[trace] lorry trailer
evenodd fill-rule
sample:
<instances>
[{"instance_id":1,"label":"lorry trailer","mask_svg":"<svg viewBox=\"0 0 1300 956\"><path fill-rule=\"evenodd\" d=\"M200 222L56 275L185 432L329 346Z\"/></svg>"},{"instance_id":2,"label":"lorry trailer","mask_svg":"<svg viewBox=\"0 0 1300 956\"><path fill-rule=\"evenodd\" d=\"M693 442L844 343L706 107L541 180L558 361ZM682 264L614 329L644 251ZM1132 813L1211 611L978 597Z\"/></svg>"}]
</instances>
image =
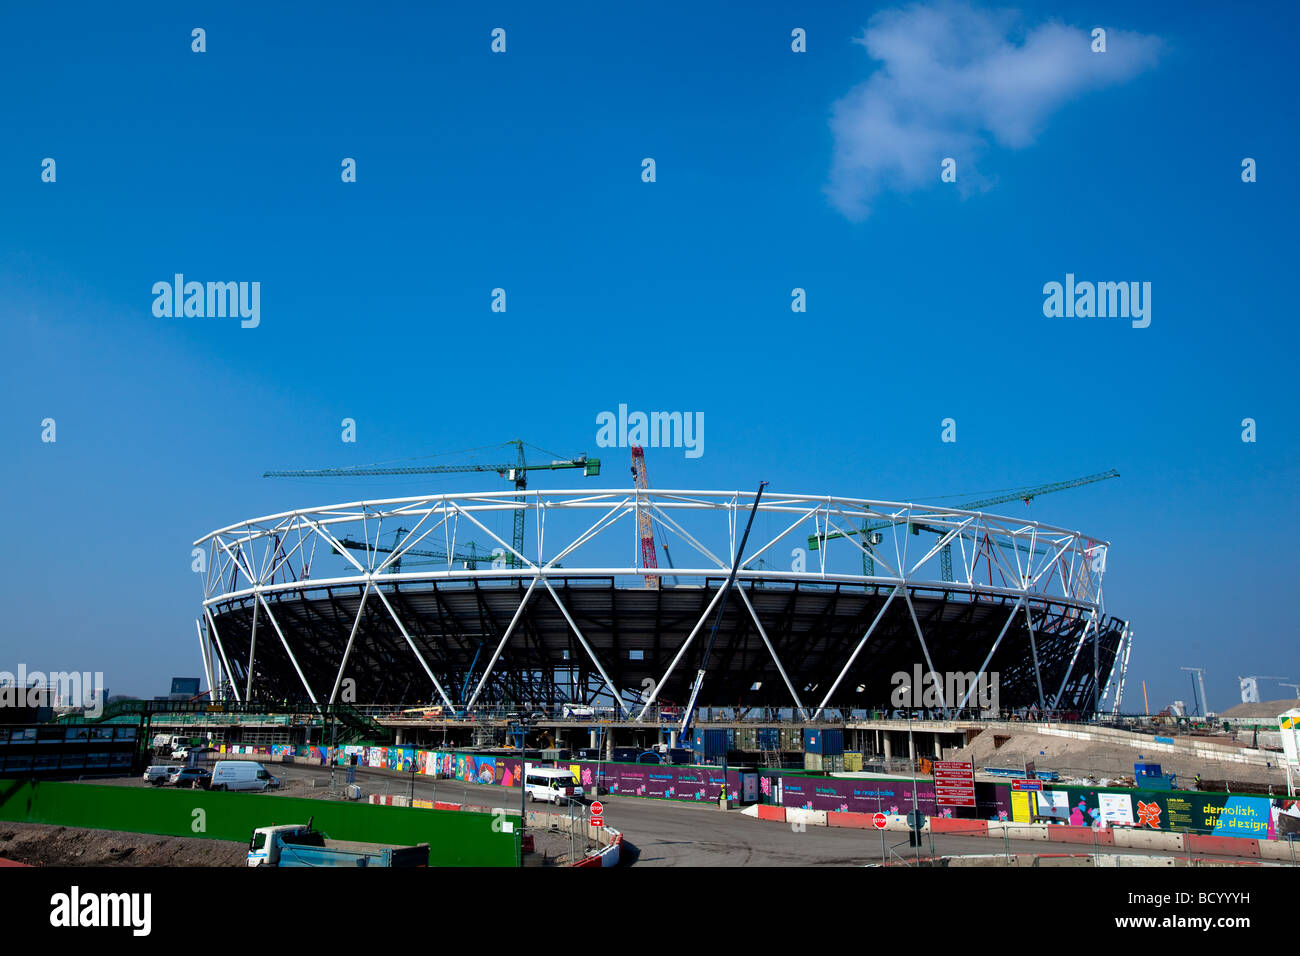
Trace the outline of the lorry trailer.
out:
<instances>
[{"instance_id":1,"label":"lorry trailer","mask_svg":"<svg viewBox=\"0 0 1300 956\"><path fill-rule=\"evenodd\" d=\"M308 867L423 867L428 865L429 844L423 843L412 846L391 845L327 839L321 832L313 829L310 818L307 824L272 825L254 830L249 846L247 866Z\"/></svg>"}]
</instances>

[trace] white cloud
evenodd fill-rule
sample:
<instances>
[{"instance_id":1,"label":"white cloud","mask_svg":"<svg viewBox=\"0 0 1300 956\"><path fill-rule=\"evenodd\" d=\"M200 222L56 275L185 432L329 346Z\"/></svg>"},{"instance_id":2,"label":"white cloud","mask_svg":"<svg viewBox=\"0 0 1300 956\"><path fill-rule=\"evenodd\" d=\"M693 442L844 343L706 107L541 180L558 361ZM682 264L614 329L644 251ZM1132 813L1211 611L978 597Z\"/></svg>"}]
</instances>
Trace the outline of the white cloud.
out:
<instances>
[{"instance_id":1,"label":"white cloud","mask_svg":"<svg viewBox=\"0 0 1300 956\"><path fill-rule=\"evenodd\" d=\"M1054 112L1086 92L1126 82L1154 64L1162 46L1158 38L1106 27L1106 53L1092 52L1091 30L1052 22L1026 28L1018 12L979 10L964 2L938 2L879 12L870 21L858 42L881 66L834 105L831 124L835 142L833 165L826 191L832 203L852 220L865 218L875 197L885 190L908 191L938 183L941 159L958 159L958 183L980 182L973 161L992 143L1015 150L1030 145Z\"/></svg>"}]
</instances>

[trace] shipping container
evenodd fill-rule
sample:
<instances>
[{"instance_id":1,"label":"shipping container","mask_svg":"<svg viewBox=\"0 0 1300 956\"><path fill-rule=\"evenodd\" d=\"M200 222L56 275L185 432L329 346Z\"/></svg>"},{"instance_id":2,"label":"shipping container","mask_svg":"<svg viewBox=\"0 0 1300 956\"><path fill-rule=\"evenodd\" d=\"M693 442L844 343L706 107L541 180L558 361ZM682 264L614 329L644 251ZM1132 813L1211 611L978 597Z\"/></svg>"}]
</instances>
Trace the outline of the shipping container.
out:
<instances>
[{"instance_id":1,"label":"shipping container","mask_svg":"<svg viewBox=\"0 0 1300 956\"><path fill-rule=\"evenodd\" d=\"M736 730L736 742L735 746L737 750L746 751L753 751L757 750L757 733L755 728L740 728Z\"/></svg>"},{"instance_id":2,"label":"shipping container","mask_svg":"<svg viewBox=\"0 0 1300 956\"><path fill-rule=\"evenodd\" d=\"M693 748L697 756L706 758L724 756L731 747L731 735L727 729L711 728L696 731L693 737Z\"/></svg>"},{"instance_id":3,"label":"shipping container","mask_svg":"<svg viewBox=\"0 0 1300 956\"><path fill-rule=\"evenodd\" d=\"M757 749L764 750L773 750L780 749L780 729L773 727L757 728L756 736Z\"/></svg>"},{"instance_id":4,"label":"shipping container","mask_svg":"<svg viewBox=\"0 0 1300 956\"><path fill-rule=\"evenodd\" d=\"M802 734L800 728L783 728L779 729L780 750L785 751L799 751L803 749Z\"/></svg>"},{"instance_id":5,"label":"shipping container","mask_svg":"<svg viewBox=\"0 0 1300 956\"><path fill-rule=\"evenodd\" d=\"M843 772L845 768L843 755L826 755L814 753L804 753L804 769L808 771L831 772Z\"/></svg>"},{"instance_id":6,"label":"shipping container","mask_svg":"<svg viewBox=\"0 0 1300 956\"><path fill-rule=\"evenodd\" d=\"M863 770L863 754L860 752L851 752L847 751L843 754L844 764L844 770L852 772L858 772Z\"/></svg>"},{"instance_id":7,"label":"shipping container","mask_svg":"<svg viewBox=\"0 0 1300 956\"><path fill-rule=\"evenodd\" d=\"M803 748L805 752L828 755L843 755L843 731L839 729L805 728L803 732Z\"/></svg>"},{"instance_id":8,"label":"shipping container","mask_svg":"<svg viewBox=\"0 0 1300 956\"><path fill-rule=\"evenodd\" d=\"M689 749L681 748L670 748L669 753L669 758L672 764L686 765L692 763L692 753Z\"/></svg>"},{"instance_id":9,"label":"shipping container","mask_svg":"<svg viewBox=\"0 0 1300 956\"><path fill-rule=\"evenodd\" d=\"M624 763L635 763L640 752L637 748L623 747L615 747L613 750L613 761Z\"/></svg>"}]
</instances>

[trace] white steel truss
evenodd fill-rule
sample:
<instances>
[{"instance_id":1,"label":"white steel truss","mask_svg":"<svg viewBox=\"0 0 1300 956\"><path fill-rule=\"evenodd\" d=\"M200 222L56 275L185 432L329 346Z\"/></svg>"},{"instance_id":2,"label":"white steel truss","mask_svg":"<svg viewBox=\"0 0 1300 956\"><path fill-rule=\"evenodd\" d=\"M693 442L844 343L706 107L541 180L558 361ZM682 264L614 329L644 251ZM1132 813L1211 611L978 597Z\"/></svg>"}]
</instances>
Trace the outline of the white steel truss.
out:
<instances>
[{"instance_id":1,"label":"white steel truss","mask_svg":"<svg viewBox=\"0 0 1300 956\"><path fill-rule=\"evenodd\" d=\"M309 700L319 700L275 611L275 601L313 588L356 588L360 599L342 659L323 689L328 702L335 702L371 597L377 597L428 680L430 693L452 707L452 696L436 676L389 596L392 588L431 582L526 583L508 627L502 632L466 706L474 708L532 600L552 601L626 716L624 696L551 581L576 578L611 579L630 589L664 569L643 567L636 516L649 512L663 532L676 537L673 585L712 591L692 629L680 635L670 663L636 715L643 719L716 607L752 494L720 491L622 489L605 491L518 491L400 497L297 509L229 525L195 541L208 555L200 636L205 675L241 701L253 696L260 619L270 623ZM1039 705L1047 706L1032 608L1049 602L1083 624L1061 686L1049 700L1054 708L1091 636L1096 693L1096 657L1107 541L1034 521L925 505L841 497L767 492L759 503L751 547L736 576L742 602L799 713L819 716L900 594L928 672L945 691L911 595L916 588L939 589L967 600L1001 600L1012 609L983 662L987 668L1017 613L1024 613ZM767 583L858 586L889 593L817 707L807 708L747 589ZM513 559L510 566L468 568L451 558L414 570L400 563L419 548L439 543L452 556L465 528L489 539ZM251 605L252 623L242 688L213 611L234 604ZM492 528L523 507L536 528L522 554ZM802 545L810 534L824 540L813 567L793 563L790 570L772 569L766 560ZM939 579L939 555L951 552L956 580ZM1114 660L1105 683L1122 682L1128 653ZM878 573L867 575L853 565L868 556ZM942 699L943 707L965 707L970 692L961 701ZM912 546L917 526L929 533ZM870 540L858 530L870 526L875 534ZM380 533L393 539L381 548Z\"/></svg>"}]
</instances>

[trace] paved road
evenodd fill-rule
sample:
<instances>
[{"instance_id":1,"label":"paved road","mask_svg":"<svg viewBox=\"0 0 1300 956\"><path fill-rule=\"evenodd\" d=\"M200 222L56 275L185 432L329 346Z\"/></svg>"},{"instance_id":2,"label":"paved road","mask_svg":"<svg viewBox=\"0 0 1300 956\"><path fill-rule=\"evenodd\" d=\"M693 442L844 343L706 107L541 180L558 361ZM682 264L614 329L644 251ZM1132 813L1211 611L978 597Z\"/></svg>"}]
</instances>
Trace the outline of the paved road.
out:
<instances>
[{"instance_id":1,"label":"paved road","mask_svg":"<svg viewBox=\"0 0 1300 956\"><path fill-rule=\"evenodd\" d=\"M881 841L879 831L811 826L796 832L790 825L761 821L735 811L724 812L712 806L677 803L625 796L601 797L606 807L605 818L638 850L637 866L856 866L881 863ZM414 796L491 807L518 807L519 793L494 786L464 783L414 776ZM939 855L990 854L1004 852L1006 841L947 835L934 836L934 852ZM365 793L410 794L412 776L358 768L357 780ZM302 785L314 778L320 787L329 774L328 768L300 764L271 765L271 771L289 785L288 794L298 796L311 795ZM1088 848L1040 841L1010 841L1010 852L1082 853ZM908 847L905 832L885 832L886 843L903 862L914 861L916 850ZM1157 857L1187 856L1183 853L1125 848L1118 852ZM928 836L921 853L928 856L930 844ZM340 783L346 771L336 770L336 778ZM1210 859L1236 860L1241 858L1206 856Z\"/></svg>"}]
</instances>

